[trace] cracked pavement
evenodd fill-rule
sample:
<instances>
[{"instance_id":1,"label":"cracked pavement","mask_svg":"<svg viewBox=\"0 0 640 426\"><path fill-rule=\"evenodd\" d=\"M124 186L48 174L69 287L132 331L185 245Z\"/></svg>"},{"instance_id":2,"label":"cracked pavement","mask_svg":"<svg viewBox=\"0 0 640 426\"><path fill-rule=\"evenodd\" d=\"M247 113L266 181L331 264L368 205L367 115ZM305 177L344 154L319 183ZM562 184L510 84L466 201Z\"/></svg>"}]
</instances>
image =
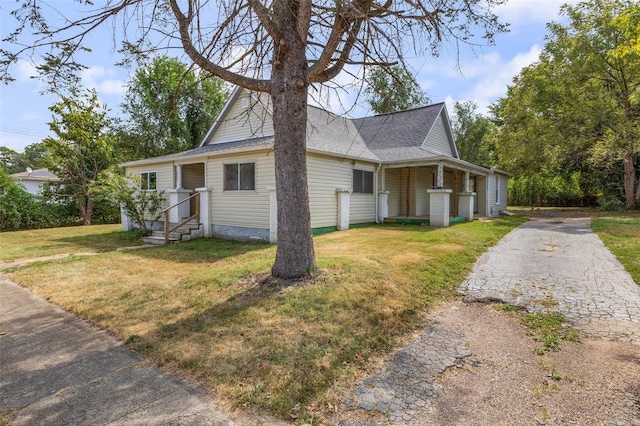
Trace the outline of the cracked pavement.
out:
<instances>
[{"instance_id":1,"label":"cracked pavement","mask_svg":"<svg viewBox=\"0 0 640 426\"><path fill-rule=\"evenodd\" d=\"M569 324L585 336L628 342L640 346L640 287L590 228L590 218L545 219L535 218L511 232L479 259L473 270L459 288L465 302L498 302L513 305L530 311L549 310L563 313ZM349 406L386 414L392 423L409 423L422 413L429 411L430 405L438 395L436 380L450 367L460 364L471 355L464 335L454 330L448 330L434 322L404 349L392 355L380 372L362 382L352 393ZM380 423L369 421L342 421L340 426L375 425Z\"/></svg>"},{"instance_id":2,"label":"cracked pavement","mask_svg":"<svg viewBox=\"0 0 640 426\"><path fill-rule=\"evenodd\" d=\"M611 252L607 249L597 235L590 230L588 218L550 219L536 218L515 229L480 258L473 271L459 288L466 302L497 301L533 311L538 311L546 308L563 313L568 322L584 335L610 340L628 341L640 346L640 288Z\"/></svg>"}]
</instances>

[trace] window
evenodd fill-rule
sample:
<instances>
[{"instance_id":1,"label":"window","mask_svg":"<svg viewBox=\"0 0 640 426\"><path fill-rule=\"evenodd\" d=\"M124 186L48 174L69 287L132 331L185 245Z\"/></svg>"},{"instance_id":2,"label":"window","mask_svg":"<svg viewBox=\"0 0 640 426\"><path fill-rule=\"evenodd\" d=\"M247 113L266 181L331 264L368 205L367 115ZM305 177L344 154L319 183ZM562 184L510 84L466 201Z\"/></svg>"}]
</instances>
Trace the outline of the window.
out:
<instances>
[{"instance_id":1,"label":"window","mask_svg":"<svg viewBox=\"0 0 640 426\"><path fill-rule=\"evenodd\" d=\"M157 188L157 172L143 172L140 174L141 180L141 189L144 190L156 190Z\"/></svg>"},{"instance_id":2,"label":"window","mask_svg":"<svg viewBox=\"0 0 640 426\"><path fill-rule=\"evenodd\" d=\"M232 164L224 164L224 191L250 190L255 190L255 163L236 163Z\"/></svg>"},{"instance_id":3,"label":"window","mask_svg":"<svg viewBox=\"0 0 640 426\"><path fill-rule=\"evenodd\" d=\"M353 192L356 193L373 194L373 172L364 170L354 169L353 172Z\"/></svg>"},{"instance_id":4,"label":"window","mask_svg":"<svg viewBox=\"0 0 640 426\"><path fill-rule=\"evenodd\" d=\"M499 176L496 175L495 178L495 185L496 205L499 205L500 203L500 183Z\"/></svg>"}]
</instances>

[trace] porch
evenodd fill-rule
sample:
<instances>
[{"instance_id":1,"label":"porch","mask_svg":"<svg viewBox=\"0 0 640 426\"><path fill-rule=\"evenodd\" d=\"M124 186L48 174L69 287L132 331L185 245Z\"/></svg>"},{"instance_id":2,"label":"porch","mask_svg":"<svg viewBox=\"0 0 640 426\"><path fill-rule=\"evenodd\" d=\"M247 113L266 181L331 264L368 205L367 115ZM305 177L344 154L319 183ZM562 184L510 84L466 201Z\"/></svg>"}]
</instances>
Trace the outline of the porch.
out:
<instances>
[{"instance_id":1,"label":"porch","mask_svg":"<svg viewBox=\"0 0 640 426\"><path fill-rule=\"evenodd\" d=\"M486 192L483 187L487 179L480 170L473 170L460 164L453 164L442 161L426 162L403 164L390 164L382 169L379 178L378 219L385 222L427 224L431 226L448 226L449 224L473 219L479 212L480 201Z\"/></svg>"}]
</instances>

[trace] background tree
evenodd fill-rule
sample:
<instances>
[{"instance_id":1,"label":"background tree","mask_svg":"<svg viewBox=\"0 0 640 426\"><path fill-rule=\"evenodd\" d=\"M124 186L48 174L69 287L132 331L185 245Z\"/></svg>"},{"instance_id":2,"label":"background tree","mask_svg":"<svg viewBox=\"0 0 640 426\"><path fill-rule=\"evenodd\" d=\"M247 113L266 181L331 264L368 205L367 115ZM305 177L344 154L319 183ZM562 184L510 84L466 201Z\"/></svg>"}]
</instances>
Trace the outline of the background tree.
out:
<instances>
[{"instance_id":1,"label":"background tree","mask_svg":"<svg viewBox=\"0 0 640 426\"><path fill-rule=\"evenodd\" d=\"M597 193L610 206L612 197L621 199L628 208L638 205L640 198L640 105L634 103L634 98L640 87L640 54L637 47L640 36L640 25L626 25L630 22L640 22L640 7L636 2L627 0L592 0L574 6L566 5L561 9L569 18L569 25L550 24L548 40L541 55L539 62L523 70L509 89L507 97L498 102L494 111L501 124L497 147L507 169L526 174L540 173L568 177L578 174L583 195L588 198Z\"/></svg>"},{"instance_id":2,"label":"background tree","mask_svg":"<svg viewBox=\"0 0 640 426\"><path fill-rule=\"evenodd\" d=\"M3 165L6 171L10 174L18 173L25 171L27 167L34 169L43 168L42 161L46 150L43 144L40 142L26 146L24 152L19 153L6 147L0 146L0 161Z\"/></svg>"},{"instance_id":3,"label":"background tree","mask_svg":"<svg viewBox=\"0 0 640 426\"><path fill-rule=\"evenodd\" d=\"M157 56L148 64L138 69L128 84L128 88L122 108L126 118L119 135L120 142L119 147L125 160L132 160L159 156L182 151L197 147L214 121L226 100L226 92L223 88L223 81L216 77L205 78L201 73L189 68L177 59L166 56Z\"/></svg>"},{"instance_id":4,"label":"background tree","mask_svg":"<svg viewBox=\"0 0 640 426\"><path fill-rule=\"evenodd\" d=\"M0 163L5 171L9 174L17 173L14 170L14 164L18 155L17 152L7 147L0 146Z\"/></svg>"},{"instance_id":5,"label":"background tree","mask_svg":"<svg viewBox=\"0 0 640 426\"><path fill-rule=\"evenodd\" d=\"M494 166L496 161L495 154L495 147L493 141L492 136L495 131L495 125L491 120L478 112L478 105L473 101L467 101L463 102L455 102L454 107L453 131L459 155L462 160L486 166Z\"/></svg>"},{"instance_id":6,"label":"background tree","mask_svg":"<svg viewBox=\"0 0 640 426\"><path fill-rule=\"evenodd\" d=\"M61 96L61 100L49 108L54 114L53 122L48 125L58 138L46 138L43 142L48 151L42 163L60 179L57 183L59 187L68 192L75 202L85 225L90 225L94 207L94 201L95 195L88 190L101 172L109 167L114 163L113 140L106 132L109 121L106 116L106 107L100 106L96 91L86 91L83 95L77 90L73 90L71 96Z\"/></svg>"},{"instance_id":7,"label":"background tree","mask_svg":"<svg viewBox=\"0 0 640 426\"><path fill-rule=\"evenodd\" d=\"M87 6L61 27L55 26L59 19L48 19L36 3L24 2L14 14L19 21L17 30L9 33L6 40L17 41L25 29L31 28L38 32L38 41L13 52L2 51L5 61L0 61L0 77L10 78L7 67L15 60L41 48L46 48L40 68L54 85L58 76L72 78L80 65L73 59L87 33L107 20L121 18L122 25L115 25L124 39L123 49L132 54L144 54L149 46L180 47L197 66L203 71L250 90L269 94L273 113L276 192L278 207L278 243L272 275L283 278L301 277L316 269L309 208L306 159L307 101L309 86L329 82L349 64L390 66L403 59L405 53L424 55L436 54L445 40L471 44L476 36L491 44L496 33L506 30L491 10L503 0L387 1L383 3L367 0L345 2L300 0L247 1L223 0L209 1L149 0L107 1L100 7L80 1L76 8Z\"/></svg>"},{"instance_id":8,"label":"background tree","mask_svg":"<svg viewBox=\"0 0 640 426\"><path fill-rule=\"evenodd\" d=\"M391 67L375 66L370 69L365 78L366 82L366 86L364 93L367 101L372 111L379 114L401 111L429 104L430 98L427 93L422 90L413 76L402 66L396 65Z\"/></svg>"}]
</instances>

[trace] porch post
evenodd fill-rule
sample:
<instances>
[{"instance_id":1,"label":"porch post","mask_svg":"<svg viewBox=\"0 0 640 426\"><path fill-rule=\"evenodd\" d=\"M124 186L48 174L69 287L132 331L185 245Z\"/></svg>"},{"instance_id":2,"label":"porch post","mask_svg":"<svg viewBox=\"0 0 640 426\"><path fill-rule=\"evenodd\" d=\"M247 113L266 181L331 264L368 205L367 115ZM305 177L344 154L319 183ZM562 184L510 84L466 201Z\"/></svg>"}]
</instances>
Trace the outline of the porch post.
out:
<instances>
[{"instance_id":1,"label":"porch post","mask_svg":"<svg viewBox=\"0 0 640 426\"><path fill-rule=\"evenodd\" d=\"M335 189L338 197L337 218L337 231L345 230L349 229L349 219L350 201L350 197L352 192L352 188L340 187Z\"/></svg>"},{"instance_id":2,"label":"porch post","mask_svg":"<svg viewBox=\"0 0 640 426\"><path fill-rule=\"evenodd\" d=\"M176 165L176 189L182 189L182 165Z\"/></svg>"},{"instance_id":3,"label":"porch post","mask_svg":"<svg viewBox=\"0 0 640 426\"><path fill-rule=\"evenodd\" d=\"M191 217L190 210L190 203L185 202L169 210L169 219L170 223L178 223L184 218ZM170 206L174 206L187 198L191 195L191 191L183 189L174 189L166 191L169 195L169 202Z\"/></svg>"},{"instance_id":4,"label":"porch post","mask_svg":"<svg viewBox=\"0 0 640 426\"><path fill-rule=\"evenodd\" d=\"M467 171L464 172L464 173L463 192L468 193L469 191L469 187L470 173Z\"/></svg>"},{"instance_id":5,"label":"porch post","mask_svg":"<svg viewBox=\"0 0 640 426\"><path fill-rule=\"evenodd\" d=\"M389 216L388 209L388 198L390 191L382 190L384 191L379 191L378 196L378 219L381 223L385 218Z\"/></svg>"},{"instance_id":6,"label":"porch post","mask_svg":"<svg viewBox=\"0 0 640 426\"><path fill-rule=\"evenodd\" d=\"M121 203L120 207L121 219L121 227L122 231L129 231L133 230L134 226L133 227L133 222L129 216L127 215L124 207L124 203Z\"/></svg>"},{"instance_id":7,"label":"porch post","mask_svg":"<svg viewBox=\"0 0 640 426\"><path fill-rule=\"evenodd\" d=\"M278 223L277 216L277 207L276 186L267 186L266 188L269 192L270 207L269 234L269 240L270 244L277 244L277 227Z\"/></svg>"},{"instance_id":8,"label":"porch post","mask_svg":"<svg viewBox=\"0 0 640 426\"><path fill-rule=\"evenodd\" d=\"M449 189L428 189L430 201L430 214L429 218L430 226L435 227L445 227L449 226L450 206L450 196L453 190Z\"/></svg>"},{"instance_id":9,"label":"porch post","mask_svg":"<svg viewBox=\"0 0 640 426\"><path fill-rule=\"evenodd\" d=\"M438 164L437 168L436 181L436 189L440 189L444 188L444 168L442 164Z\"/></svg>"},{"instance_id":10,"label":"porch post","mask_svg":"<svg viewBox=\"0 0 640 426\"><path fill-rule=\"evenodd\" d=\"M209 238L212 237L212 233L211 208L211 190L205 186L200 188L196 188L196 190L200 195L200 204L199 202L200 209L199 214L200 218L200 222L204 228L203 233L205 238Z\"/></svg>"}]
</instances>

